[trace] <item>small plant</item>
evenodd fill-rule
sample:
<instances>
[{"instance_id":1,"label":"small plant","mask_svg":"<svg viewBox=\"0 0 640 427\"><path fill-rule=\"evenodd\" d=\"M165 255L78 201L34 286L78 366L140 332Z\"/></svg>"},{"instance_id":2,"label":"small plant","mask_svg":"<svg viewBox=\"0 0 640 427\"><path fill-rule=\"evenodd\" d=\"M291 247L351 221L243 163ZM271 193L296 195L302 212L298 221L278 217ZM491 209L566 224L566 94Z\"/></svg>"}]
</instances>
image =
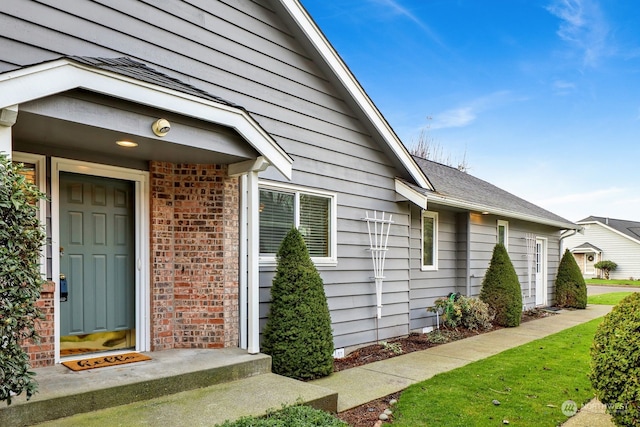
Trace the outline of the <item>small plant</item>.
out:
<instances>
[{"instance_id":1,"label":"small plant","mask_svg":"<svg viewBox=\"0 0 640 427\"><path fill-rule=\"evenodd\" d=\"M498 243L494 249L491 261L483 279L480 299L488 304L495 316L495 321L498 325L508 327L514 327L519 325L521 321L522 309L522 293L518 277L504 245Z\"/></svg>"},{"instance_id":2,"label":"small plant","mask_svg":"<svg viewBox=\"0 0 640 427\"><path fill-rule=\"evenodd\" d=\"M582 309L586 308L587 302L587 290L585 281L581 271L571 252L567 249L564 253L559 265L556 277L555 305L559 307L566 307Z\"/></svg>"},{"instance_id":3,"label":"small plant","mask_svg":"<svg viewBox=\"0 0 640 427\"><path fill-rule=\"evenodd\" d=\"M333 339L331 327L331 320L322 279L310 257L301 233L293 227L282 242L277 255L278 263L271 290L272 301L268 318L263 337L263 351L272 356L273 372L288 377L307 380L329 375L333 370Z\"/></svg>"},{"instance_id":4,"label":"small plant","mask_svg":"<svg viewBox=\"0 0 640 427\"><path fill-rule=\"evenodd\" d=\"M39 299L43 280L40 273L40 253L44 240L44 233L37 217L37 200L44 198L43 194L20 173L22 167L13 163L4 155L0 155L0 400L6 400L10 405L12 396L26 392L27 400L37 391L37 384L34 378L34 373L30 371L29 357L22 346L27 338L37 342L38 337L35 327L36 320L43 317L35 302Z\"/></svg>"},{"instance_id":5,"label":"small plant","mask_svg":"<svg viewBox=\"0 0 640 427\"><path fill-rule=\"evenodd\" d=\"M610 278L610 272L616 270L618 265L614 262L609 260L603 260L594 264L594 267L602 271L604 275L604 279L607 280Z\"/></svg>"},{"instance_id":6,"label":"small plant","mask_svg":"<svg viewBox=\"0 0 640 427\"><path fill-rule=\"evenodd\" d=\"M405 351L403 351L401 343L397 342L393 343L390 343L386 341L380 341L380 345L386 350L390 351L396 355L404 354L402 353Z\"/></svg>"},{"instance_id":7,"label":"small plant","mask_svg":"<svg viewBox=\"0 0 640 427\"><path fill-rule=\"evenodd\" d=\"M445 297L436 299L434 306L427 310L434 312L441 312L444 325L448 327L455 328L460 326L472 330L484 330L492 328L491 322L494 318L490 313L488 305L482 301L476 298L464 296L458 293L452 293Z\"/></svg>"},{"instance_id":8,"label":"small plant","mask_svg":"<svg viewBox=\"0 0 640 427\"><path fill-rule=\"evenodd\" d=\"M283 406L282 410L274 411L269 411L264 417L247 416L235 421L227 421L216 426L225 427L268 427L285 426L308 427L349 427L346 423L326 412L300 404L290 406Z\"/></svg>"},{"instance_id":9,"label":"small plant","mask_svg":"<svg viewBox=\"0 0 640 427\"><path fill-rule=\"evenodd\" d=\"M611 414L616 425L621 426L637 426L640 419L640 396L638 392L638 378L640 378L640 365L638 361L640 353L640 293L631 293L616 305L597 328L591 349L591 368L590 379L597 396Z\"/></svg>"}]
</instances>

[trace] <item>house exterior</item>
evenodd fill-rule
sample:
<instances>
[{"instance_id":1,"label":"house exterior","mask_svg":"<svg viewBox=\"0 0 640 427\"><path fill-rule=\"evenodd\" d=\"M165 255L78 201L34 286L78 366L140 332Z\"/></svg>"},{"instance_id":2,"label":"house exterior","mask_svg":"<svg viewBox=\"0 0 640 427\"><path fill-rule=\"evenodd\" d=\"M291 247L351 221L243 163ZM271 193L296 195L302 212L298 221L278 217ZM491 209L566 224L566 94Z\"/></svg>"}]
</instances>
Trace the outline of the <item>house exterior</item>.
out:
<instances>
[{"instance_id":1,"label":"house exterior","mask_svg":"<svg viewBox=\"0 0 640 427\"><path fill-rule=\"evenodd\" d=\"M640 222L594 216L590 216L576 223L582 227L581 233L567 233L567 237L563 240L564 248L571 251L585 278L601 277L602 273L593 266L598 262L604 260L609 260L618 264L617 269L610 273L610 279L625 279L636 280L640 278Z\"/></svg>"},{"instance_id":2,"label":"house exterior","mask_svg":"<svg viewBox=\"0 0 640 427\"><path fill-rule=\"evenodd\" d=\"M48 235L41 271L48 281L39 302L47 317L39 326L42 343L28 345L33 366L44 366L89 353L108 350L162 351L166 349L241 347L252 353L260 352L260 330L266 321L277 248L285 232L295 224L303 233L311 255L323 279L333 322L335 348L343 349L420 330L435 323L424 309L452 290L476 295L496 241L505 241L521 278L528 277L529 261L537 254L541 276L540 292L527 292L527 306L548 304L559 258L559 232L576 226L458 170L412 158L357 81L297 0L276 0L132 2L128 0L76 2L5 0L0 8L0 151L27 165L33 180L50 196L39 210ZM391 214L380 320L376 318L377 305L367 223L364 219L373 212ZM431 247L425 249L425 226L431 231Z\"/></svg>"}]
</instances>

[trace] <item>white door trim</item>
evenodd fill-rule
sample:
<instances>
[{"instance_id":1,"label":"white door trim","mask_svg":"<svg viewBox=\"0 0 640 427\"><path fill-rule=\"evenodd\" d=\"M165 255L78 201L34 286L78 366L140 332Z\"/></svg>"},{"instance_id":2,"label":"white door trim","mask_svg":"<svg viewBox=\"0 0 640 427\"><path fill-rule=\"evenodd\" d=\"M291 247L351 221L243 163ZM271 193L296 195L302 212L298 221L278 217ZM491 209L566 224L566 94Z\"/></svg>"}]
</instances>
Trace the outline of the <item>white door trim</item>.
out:
<instances>
[{"instance_id":1,"label":"white door trim","mask_svg":"<svg viewBox=\"0 0 640 427\"><path fill-rule=\"evenodd\" d=\"M59 213L60 205L59 176L60 172L71 172L88 175L126 180L134 182L135 188L135 250L136 268L135 272L136 286L135 292L136 298L135 304L136 322L136 351L150 351L150 312L149 251L149 173L144 171L53 157L51 161L51 179L52 267L53 280L57 285L60 272L60 239L59 232L60 222ZM55 363L60 363L60 303L59 286L55 286L54 295L54 307Z\"/></svg>"},{"instance_id":2,"label":"white door trim","mask_svg":"<svg viewBox=\"0 0 640 427\"><path fill-rule=\"evenodd\" d=\"M536 257L540 256L536 261L536 283L535 306L543 306L547 305L548 295L548 238L536 237ZM538 251L538 245L540 245L540 251Z\"/></svg>"}]
</instances>

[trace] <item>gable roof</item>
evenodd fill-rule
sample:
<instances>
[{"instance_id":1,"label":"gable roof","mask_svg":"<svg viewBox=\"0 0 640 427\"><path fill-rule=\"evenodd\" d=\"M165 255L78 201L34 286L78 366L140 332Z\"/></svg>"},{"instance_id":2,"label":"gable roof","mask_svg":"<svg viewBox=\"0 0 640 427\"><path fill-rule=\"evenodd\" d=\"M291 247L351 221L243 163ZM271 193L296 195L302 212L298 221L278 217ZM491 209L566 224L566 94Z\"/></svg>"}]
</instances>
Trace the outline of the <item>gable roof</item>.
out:
<instances>
[{"instance_id":1,"label":"gable roof","mask_svg":"<svg viewBox=\"0 0 640 427\"><path fill-rule=\"evenodd\" d=\"M16 106L23 103L79 88L148 106L232 128L260 153L267 162L278 170L287 178L291 180L293 160L276 142L264 128L243 108L178 80L165 75L143 64L127 58L110 59L83 57L64 57L60 59L27 66L0 74L0 109Z\"/></svg>"},{"instance_id":2,"label":"gable roof","mask_svg":"<svg viewBox=\"0 0 640 427\"><path fill-rule=\"evenodd\" d=\"M571 249L570 252L575 253L592 252L596 252L601 253L602 251L601 249L592 244L588 242L579 245Z\"/></svg>"},{"instance_id":3,"label":"gable roof","mask_svg":"<svg viewBox=\"0 0 640 427\"><path fill-rule=\"evenodd\" d=\"M577 222L578 224L599 223L603 226L619 233L628 238L640 243L640 222L627 220L616 219L604 217L590 216Z\"/></svg>"},{"instance_id":4,"label":"gable roof","mask_svg":"<svg viewBox=\"0 0 640 427\"><path fill-rule=\"evenodd\" d=\"M579 229L580 227L570 221L499 188L494 185L454 168L436 162L413 156L414 159L429 179L435 190L420 190L430 202L462 209L489 213L501 216L524 220L556 227L563 229Z\"/></svg>"},{"instance_id":5,"label":"gable roof","mask_svg":"<svg viewBox=\"0 0 640 427\"><path fill-rule=\"evenodd\" d=\"M300 32L302 44L317 56L321 61L320 68L325 68L333 78L332 82L347 93L347 103L351 105L354 110L364 115L370 125L371 130L379 135L382 142L386 145L387 151L394 163L399 163L402 167L421 188L432 189L429 180L415 163L409 152L347 66L306 10L301 4L299 0L279 0L272 3L282 12L282 16L291 20L293 24L290 29L295 32Z\"/></svg>"}]
</instances>

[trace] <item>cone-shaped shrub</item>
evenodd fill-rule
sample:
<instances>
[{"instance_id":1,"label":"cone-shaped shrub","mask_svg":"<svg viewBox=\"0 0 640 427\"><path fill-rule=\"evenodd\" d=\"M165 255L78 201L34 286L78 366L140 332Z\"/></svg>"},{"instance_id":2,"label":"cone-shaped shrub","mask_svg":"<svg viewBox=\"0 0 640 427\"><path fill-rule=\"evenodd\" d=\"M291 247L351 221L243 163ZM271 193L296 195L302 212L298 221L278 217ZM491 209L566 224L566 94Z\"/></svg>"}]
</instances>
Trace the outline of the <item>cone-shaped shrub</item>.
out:
<instances>
[{"instance_id":1,"label":"cone-shaped shrub","mask_svg":"<svg viewBox=\"0 0 640 427\"><path fill-rule=\"evenodd\" d=\"M520 324L522 313L522 300L521 287L515 270L504 245L499 244L494 247L492 259L483 279L480 299L489 305L490 309L494 312L495 316L494 322L499 325L507 327L514 327Z\"/></svg>"},{"instance_id":2,"label":"cone-shaped shrub","mask_svg":"<svg viewBox=\"0 0 640 427\"><path fill-rule=\"evenodd\" d=\"M272 283L271 294L272 300L268 319L263 336L263 351L272 356L272 369L274 373L297 379L311 379L329 375L333 370L333 340L330 316L322 280L309 255L303 237L294 227L286 236L280 246L277 256L278 261L277 270Z\"/></svg>"},{"instance_id":3,"label":"cone-shaped shrub","mask_svg":"<svg viewBox=\"0 0 640 427\"><path fill-rule=\"evenodd\" d=\"M621 426L638 426L640 418L640 396L638 382L640 375L640 293L633 293L621 301L604 319L597 329L591 349L591 368L590 379L597 396L611 414L616 425Z\"/></svg>"},{"instance_id":4,"label":"cone-shaped shrub","mask_svg":"<svg viewBox=\"0 0 640 427\"><path fill-rule=\"evenodd\" d=\"M585 281L578 265L568 248L564 253L558 268L555 284L556 291L555 294L556 306L561 307L567 307L583 309L587 306L587 290Z\"/></svg>"}]
</instances>

